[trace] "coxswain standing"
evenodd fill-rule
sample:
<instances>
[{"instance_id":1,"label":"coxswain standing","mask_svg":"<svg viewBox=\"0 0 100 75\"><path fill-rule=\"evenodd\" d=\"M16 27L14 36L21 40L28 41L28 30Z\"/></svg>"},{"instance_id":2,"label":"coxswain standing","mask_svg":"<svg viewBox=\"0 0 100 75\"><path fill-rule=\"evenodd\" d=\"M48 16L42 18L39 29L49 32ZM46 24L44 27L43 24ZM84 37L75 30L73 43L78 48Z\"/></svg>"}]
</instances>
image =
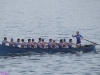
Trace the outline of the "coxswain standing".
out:
<instances>
[{"instance_id":1,"label":"coxswain standing","mask_svg":"<svg viewBox=\"0 0 100 75\"><path fill-rule=\"evenodd\" d=\"M77 30L76 35L73 35L72 33L72 37L76 37L77 43L76 41L76 46L79 47L81 46L81 39L83 39L83 36L79 34L79 30L78 32Z\"/></svg>"}]
</instances>

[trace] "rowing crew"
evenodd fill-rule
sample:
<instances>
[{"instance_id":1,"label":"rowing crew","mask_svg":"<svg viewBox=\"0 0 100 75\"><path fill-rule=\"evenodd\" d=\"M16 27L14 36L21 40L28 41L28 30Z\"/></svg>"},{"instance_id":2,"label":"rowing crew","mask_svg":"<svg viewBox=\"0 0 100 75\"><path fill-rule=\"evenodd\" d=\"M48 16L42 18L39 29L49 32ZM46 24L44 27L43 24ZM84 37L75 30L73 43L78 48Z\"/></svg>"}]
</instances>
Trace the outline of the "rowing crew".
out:
<instances>
[{"instance_id":1,"label":"rowing crew","mask_svg":"<svg viewBox=\"0 0 100 75\"><path fill-rule=\"evenodd\" d=\"M71 48L73 44L72 41L72 39L69 40L69 43L67 43L65 39L60 39L60 41L58 44L55 40L49 39L49 42L48 43L43 40L45 39L39 38L39 41L36 43L33 38L31 42L31 39L28 39L28 42L24 42L24 39L21 40L21 43L19 38L18 40L17 38L17 42L13 42L13 39L11 39L11 42L8 42L6 36L2 42L2 45L5 46L6 46L6 43L9 43L9 46L14 47L18 47L20 44L21 48L59 48L70 47Z\"/></svg>"},{"instance_id":2,"label":"rowing crew","mask_svg":"<svg viewBox=\"0 0 100 75\"><path fill-rule=\"evenodd\" d=\"M17 39L17 42L13 42L13 39L11 39L11 42L8 42L6 36L2 42L2 46L3 44L5 47L6 43L9 43L9 46L14 47L18 47L20 45L22 49L23 48L73 48L73 45L77 45L75 46L79 45L77 44L81 45L81 38L80 40L81 36L83 38L79 33L78 30L75 36L73 34L72 37L76 37L77 41L77 43L76 44L72 42L72 38L71 40L70 38L68 44L65 39L60 39L59 43L58 44L55 40L49 39L49 42L48 43L43 41L45 40L41 38L38 39L40 40L36 43L33 38L31 42L31 39L28 39L28 42L24 42L24 39L21 40L23 42L20 43L20 39Z\"/></svg>"}]
</instances>

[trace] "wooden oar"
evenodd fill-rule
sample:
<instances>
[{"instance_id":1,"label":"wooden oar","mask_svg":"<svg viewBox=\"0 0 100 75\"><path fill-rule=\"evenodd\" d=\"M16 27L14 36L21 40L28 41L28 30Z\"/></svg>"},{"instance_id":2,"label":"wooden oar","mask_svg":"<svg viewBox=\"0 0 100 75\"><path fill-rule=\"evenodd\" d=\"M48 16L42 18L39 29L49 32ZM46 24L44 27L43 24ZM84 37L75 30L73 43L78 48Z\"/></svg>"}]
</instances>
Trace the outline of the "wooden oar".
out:
<instances>
[{"instance_id":1,"label":"wooden oar","mask_svg":"<svg viewBox=\"0 0 100 75\"><path fill-rule=\"evenodd\" d=\"M100 47L100 44L98 44L94 42L90 41L86 39L82 39L92 43L96 45L99 45Z\"/></svg>"}]
</instances>

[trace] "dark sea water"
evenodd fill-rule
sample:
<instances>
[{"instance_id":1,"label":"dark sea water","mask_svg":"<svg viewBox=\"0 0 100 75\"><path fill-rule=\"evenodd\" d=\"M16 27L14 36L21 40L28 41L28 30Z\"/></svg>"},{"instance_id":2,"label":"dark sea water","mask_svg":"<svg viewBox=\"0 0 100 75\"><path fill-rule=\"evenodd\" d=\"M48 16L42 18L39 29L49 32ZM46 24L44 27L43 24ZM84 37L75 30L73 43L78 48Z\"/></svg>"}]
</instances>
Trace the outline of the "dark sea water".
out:
<instances>
[{"instance_id":1,"label":"dark sea water","mask_svg":"<svg viewBox=\"0 0 100 75\"><path fill-rule=\"evenodd\" d=\"M75 43L76 39L72 38L72 34L76 34L76 31L80 31L80 34L82 34L84 38L97 43L100 44L100 0L0 0L0 42L2 42L3 38L6 37L8 38L8 41L10 41L10 38L14 38L14 42L18 38L22 39L23 38L24 38L26 42L28 38L34 38L37 42L39 37L44 38L47 43L49 38L51 38L56 40L57 42L61 39L66 38L67 42L71 37ZM96 46L97 54L93 53L87 53L76 55L78 54L51 54L53 55L47 54L34 54L30 56L19 56L11 57L9 56L5 58L0 56L0 75L2 71L3 72L9 72L9 75L100 75L100 46ZM82 44L90 44L92 43L82 40Z\"/></svg>"}]
</instances>

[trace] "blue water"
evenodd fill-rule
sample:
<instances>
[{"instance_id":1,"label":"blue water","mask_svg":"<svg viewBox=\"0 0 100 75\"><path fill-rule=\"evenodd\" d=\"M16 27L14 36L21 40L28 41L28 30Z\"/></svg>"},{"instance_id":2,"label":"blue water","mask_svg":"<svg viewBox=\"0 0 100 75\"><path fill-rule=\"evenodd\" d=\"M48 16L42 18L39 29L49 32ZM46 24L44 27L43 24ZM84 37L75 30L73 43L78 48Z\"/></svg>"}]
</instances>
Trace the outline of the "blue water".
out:
<instances>
[{"instance_id":1,"label":"blue water","mask_svg":"<svg viewBox=\"0 0 100 75\"><path fill-rule=\"evenodd\" d=\"M9 42L10 38L14 38L14 40L15 42L17 38L23 39L21 38L24 38L26 42L28 38L34 38L37 43L39 37L44 38L47 43L48 41L48 39L52 38L59 42L59 39L64 38L68 41L68 39L72 38L74 43L77 40L70 35L75 34L76 34L76 31L80 31L80 34L82 34L84 38L97 43L100 44L100 18L100 0L0 0L0 42L2 42L3 38L6 36L8 39ZM97 54L92 53L80 54L79 55L75 54L51 54L53 55L47 54L42 54L44 55L36 54L37 55L34 54L30 56L26 56L6 57L0 57L0 72L9 72L9 75L35 75L100 75L100 46L96 46L96 48L98 52ZM82 40L82 44L90 44L92 43Z\"/></svg>"}]
</instances>

